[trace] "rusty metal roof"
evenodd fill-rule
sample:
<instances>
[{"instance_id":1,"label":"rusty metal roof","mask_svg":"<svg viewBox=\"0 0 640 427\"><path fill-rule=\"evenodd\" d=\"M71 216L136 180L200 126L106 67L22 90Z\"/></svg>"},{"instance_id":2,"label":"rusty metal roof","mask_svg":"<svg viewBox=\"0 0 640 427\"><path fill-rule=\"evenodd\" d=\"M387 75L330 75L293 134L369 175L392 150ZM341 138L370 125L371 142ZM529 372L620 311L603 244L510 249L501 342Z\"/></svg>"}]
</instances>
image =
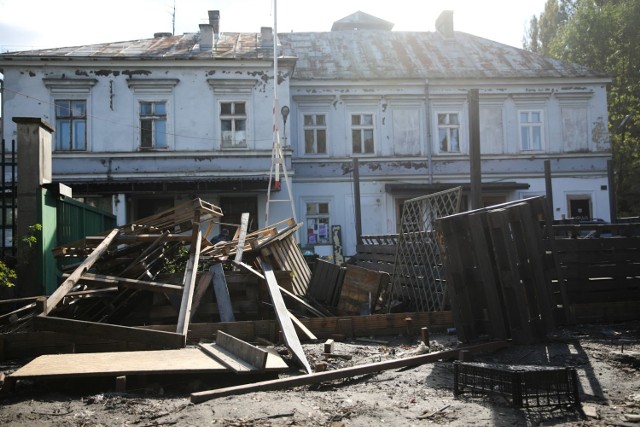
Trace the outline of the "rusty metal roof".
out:
<instances>
[{"instance_id":1,"label":"rusty metal roof","mask_svg":"<svg viewBox=\"0 0 640 427\"><path fill-rule=\"evenodd\" d=\"M377 30L351 30L347 31L284 33L279 35L282 56L297 58L293 79L306 80L418 79L572 78L591 77L609 77L582 66L544 57L534 53L461 32L454 32L452 37L446 38L438 32L405 32ZM59 59L63 58L119 60L137 59L148 60L171 59L262 59L269 60L272 56L272 46L261 46L261 33L222 33L213 50L200 50L198 33L189 33L184 35L73 47L7 53L0 55L0 61L8 59Z\"/></svg>"},{"instance_id":2,"label":"rusty metal roof","mask_svg":"<svg viewBox=\"0 0 640 427\"><path fill-rule=\"evenodd\" d=\"M534 53L461 32L455 32L453 37L446 38L437 32L341 31L306 33L290 33L280 35L284 56L298 56L294 78L305 80L323 79L330 80L353 79L402 79L425 78L431 79L452 78L540 78L571 77L606 77L585 67L545 57Z\"/></svg>"}]
</instances>

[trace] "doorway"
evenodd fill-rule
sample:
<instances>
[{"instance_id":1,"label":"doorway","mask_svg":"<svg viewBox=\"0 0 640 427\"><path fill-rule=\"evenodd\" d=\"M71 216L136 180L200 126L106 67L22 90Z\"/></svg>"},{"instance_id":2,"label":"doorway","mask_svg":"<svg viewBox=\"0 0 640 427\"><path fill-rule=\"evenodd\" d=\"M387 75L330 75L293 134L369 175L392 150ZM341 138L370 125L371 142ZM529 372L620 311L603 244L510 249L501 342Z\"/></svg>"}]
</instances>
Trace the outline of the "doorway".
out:
<instances>
[{"instance_id":1,"label":"doorway","mask_svg":"<svg viewBox=\"0 0 640 427\"><path fill-rule=\"evenodd\" d=\"M568 197L569 212L570 218L585 220L590 220L592 217L592 202L590 196L577 196L573 195Z\"/></svg>"},{"instance_id":2,"label":"doorway","mask_svg":"<svg viewBox=\"0 0 640 427\"><path fill-rule=\"evenodd\" d=\"M219 203L224 216L221 218L221 222L228 224L234 224L239 225L241 221L241 215L246 212L249 213L249 217L248 232L256 231L258 226L258 204L257 197L221 197ZM235 232L235 228L231 227L230 232L232 236Z\"/></svg>"}]
</instances>

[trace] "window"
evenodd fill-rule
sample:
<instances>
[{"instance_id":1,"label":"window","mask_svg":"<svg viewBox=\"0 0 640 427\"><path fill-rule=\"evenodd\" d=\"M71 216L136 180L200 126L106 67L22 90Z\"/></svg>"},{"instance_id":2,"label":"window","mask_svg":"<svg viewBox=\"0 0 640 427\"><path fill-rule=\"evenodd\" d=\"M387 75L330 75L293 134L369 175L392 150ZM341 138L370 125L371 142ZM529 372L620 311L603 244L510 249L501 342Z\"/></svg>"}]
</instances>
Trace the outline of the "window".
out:
<instances>
[{"instance_id":1,"label":"window","mask_svg":"<svg viewBox=\"0 0 640 427\"><path fill-rule=\"evenodd\" d=\"M458 113L437 113L438 129L439 151L445 153L460 153L460 126Z\"/></svg>"},{"instance_id":2,"label":"window","mask_svg":"<svg viewBox=\"0 0 640 427\"><path fill-rule=\"evenodd\" d=\"M522 151L541 150L542 148L542 111L521 111L519 114L520 124L521 145Z\"/></svg>"},{"instance_id":3,"label":"window","mask_svg":"<svg viewBox=\"0 0 640 427\"><path fill-rule=\"evenodd\" d=\"M307 244L327 244L331 243L330 234L329 202L306 202Z\"/></svg>"},{"instance_id":4,"label":"window","mask_svg":"<svg viewBox=\"0 0 640 427\"><path fill-rule=\"evenodd\" d=\"M167 123L166 102L150 102L144 101L140 103L140 147L143 149L164 149L168 148L167 139Z\"/></svg>"},{"instance_id":5,"label":"window","mask_svg":"<svg viewBox=\"0 0 640 427\"><path fill-rule=\"evenodd\" d=\"M326 147L326 119L324 114L304 114L304 132L305 154L326 154L327 152Z\"/></svg>"},{"instance_id":6,"label":"window","mask_svg":"<svg viewBox=\"0 0 640 427\"><path fill-rule=\"evenodd\" d=\"M246 113L245 102L222 102L220 105L220 113L222 136L222 148L247 148L246 133L246 129L247 117Z\"/></svg>"},{"instance_id":7,"label":"window","mask_svg":"<svg viewBox=\"0 0 640 427\"><path fill-rule=\"evenodd\" d=\"M374 131L373 114L353 114L351 123L352 135L352 152L355 154L370 154L374 153Z\"/></svg>"},{"instance_id":8,"label":"window","mask_svg":"<svg viewBox=\"0 0 640 427\"><path fill-rule=\"evenodd\" d=\"M55 100L56 129L56 150L65 151L84 151L87 149L86 144L86 132L87 120L86 100Z\"/></svg>"}]
</instances>

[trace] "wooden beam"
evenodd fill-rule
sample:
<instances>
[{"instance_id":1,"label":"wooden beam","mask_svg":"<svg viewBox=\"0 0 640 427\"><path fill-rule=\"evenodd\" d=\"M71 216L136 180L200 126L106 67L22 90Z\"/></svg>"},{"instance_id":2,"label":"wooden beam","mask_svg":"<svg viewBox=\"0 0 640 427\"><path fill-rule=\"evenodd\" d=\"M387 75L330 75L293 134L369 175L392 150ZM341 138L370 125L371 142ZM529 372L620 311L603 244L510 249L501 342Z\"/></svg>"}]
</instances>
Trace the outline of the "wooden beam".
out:
<instances>
[{"instance_id":1,"label":"wooden beam","mask_svg":"<svg viewBox=\"0 0 640 427\"><path fill-rule=\"evenodd\" d=\"M306 335L308 339L315 341L317 338L298 318L289 311L288 314L291 320L298 328L298 329Z\"/></svg>"},{"instance_id":2,"label":"wooden beam","mask_svg":"<svg viewBox=\"0 0 640 427\"><path fill-rule=\"evenodd\" d=\"M307 360L296 332L288 313L289 313L281 293L274 273L270 264L264 260L260 260L265 277L274 307L278 321L283 333L285 342L287 346L292 352L294 357L301 365L307 373L311 373L311 368Z\"/></svg>"},{"instance_id":3,"label":"wooden beam","mask_svg":"<svg viewBox=\"0 0 640 427\"><path fill-rule=\"evenodd\" d=\"M76 269L49 297L46 304L44 315L48 315L64 297L77 283L80 278L87 270L91 268L96 261L103 255L119 231L118 229L113 229L95 249Z\"/></svg>"},{"instance_id":4,"label":"wooden beam","mask_svg":"<svg viewBox=\"0 0 640 427\"><path fill-rule=\"evenodd\" d=\"M417 366L442 360L457 359L461 350L467 350L471 353L488 352L499 350L509 345L505 340L461 348L414 356L401 359L395 359L358 366L304 375L223 388L213 390L191 393L191 403L199 403L219 397L235 395L258 391L276 390L313 384L361 375L369 374L386 370Z\"/></svg>"},{"instance_id":5,"label":"wooden beam","mask_svg":"<svg viewBox=\"0 0 640 427\"><path fill-rule=\"evenodd\" d=\"M201 303L202 299L206 292L212 282L213 274L210 270L209 272L203 272L201 275L196 287L192 301L192 308L191 319L192 321Z\"/></svg>"},{"instance_id":6,"label":"wooden beam","mask_svg":"<svg viewBox=\"0 0 640 427\"><path fill-rule=\"evenodd\" d=\"M116 325L83 321L54 317L45 317L41 315L34 317L33 322L36 329L42 331L49 331L93 337L99 337L102 339L110 339L122 342L128 342L141 343L153 346L156 348L170 348L175 349L184 347L186 344L185 336L176 333L146 329Z\"/></svg>"}]
</instances>

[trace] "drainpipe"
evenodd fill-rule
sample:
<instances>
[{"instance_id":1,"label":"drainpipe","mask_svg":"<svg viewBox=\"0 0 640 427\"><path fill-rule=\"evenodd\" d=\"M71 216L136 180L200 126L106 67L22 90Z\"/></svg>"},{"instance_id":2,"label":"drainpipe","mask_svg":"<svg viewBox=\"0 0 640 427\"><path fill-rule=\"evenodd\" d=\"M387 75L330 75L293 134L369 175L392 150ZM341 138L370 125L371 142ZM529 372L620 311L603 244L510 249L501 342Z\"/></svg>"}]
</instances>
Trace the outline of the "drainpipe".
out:
<instances>
[{"instance_id":1,"label":"drainpipe","mask_svg":"<svg viewBox=\"0 0 640 427\"><path fill-rule=\"evenodd\" d=\"M431 141L430 111L429 96L430 95L429 88L429 81L425 79L425 103L426 125L427 151L428 173L428 180L429 184L433 184L433 163L432 161L433 149Z\"/></svg>"}]
</instances>

